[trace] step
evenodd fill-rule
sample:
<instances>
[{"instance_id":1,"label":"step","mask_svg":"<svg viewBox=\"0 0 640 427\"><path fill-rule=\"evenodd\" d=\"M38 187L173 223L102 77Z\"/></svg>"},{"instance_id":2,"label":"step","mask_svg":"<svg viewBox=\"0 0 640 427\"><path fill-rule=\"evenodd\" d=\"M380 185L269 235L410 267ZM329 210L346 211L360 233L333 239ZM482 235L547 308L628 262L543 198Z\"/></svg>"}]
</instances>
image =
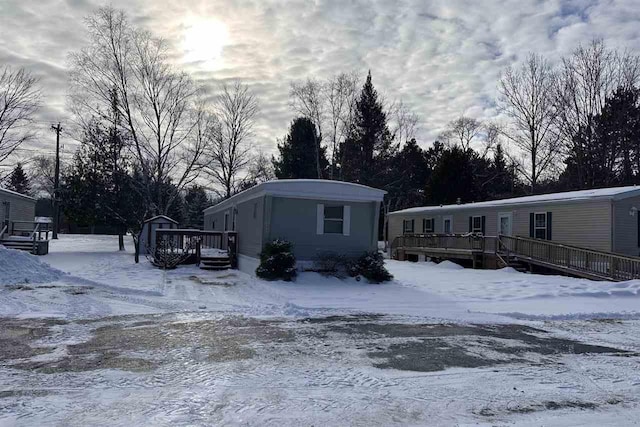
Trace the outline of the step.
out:
<instances>
[{"instance_id":1,"label":"step","mask_svg":"<svg viewBox=\"0 0 640 427\"><path fill-rule=\"evenodd\" d=\"M205 260L200 260L200 264L205 265L222 265L231 264L231 260L227 258L227 259L208 260L204 261Z\"/></svg>"},{"instance_id":2,"label":"step","mask_svg":"<svg viewBox=\"0 0 640 427\"><path fill-rule=\"evenodd\" d=\"M222 270L231 269L231 264L217 265L202 265L201 263L200 268L200 269L207 270Z\"/></svg>"}]
</instances>

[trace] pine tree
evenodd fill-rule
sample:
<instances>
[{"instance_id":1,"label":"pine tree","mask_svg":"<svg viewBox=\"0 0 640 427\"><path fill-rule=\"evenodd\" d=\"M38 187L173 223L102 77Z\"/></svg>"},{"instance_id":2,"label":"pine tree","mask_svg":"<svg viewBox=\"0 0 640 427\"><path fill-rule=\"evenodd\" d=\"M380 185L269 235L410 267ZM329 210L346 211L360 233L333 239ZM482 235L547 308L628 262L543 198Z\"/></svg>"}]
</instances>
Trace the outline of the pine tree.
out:
<instances>
[{"instance_id":1,"label":"pine tree","mask_svg":"<svg viewBox=\"0 0 640 427\"><path fill-rule=\"evenodd\" d=\"M450 148L444 149L432 173L426 188L426 197L428 204L454 204L459 200L464 203L482 200L482 196L478 188L473 171L474 167L473 163L474 159L472 150L464 150L458 146L453 146Z\"/></svg>"},{"instance_id":2,"label":"pine tree","mask_svg":"<svg viewBox=\"0 0 640 427\"><path fill-rule=\"evenodd\" d=\"M315 142L318 138L316 126L310 119L303 117L298 117L292 123L288 134L284 139L281 144L278 144L279 157L272 160L274 166L275 174L278 179L316 179L318 176L315 151ZM329 165L326 155L326 147L322 147L320 154L320 164L322 171L326 171Z\"/></svg>"},{"instance_id":3,"label":"pine tree","mask_svg":"<svg viewBox=\"0 0 640 427\"><path fill-rule=\"evenodd\" d=\"M30 181L25 172L20 162L19 161L10 176L9 181L9 189L16 192L26 195L31 195L31 188Z\"/></svg>"},{"instance_id":4,"label":"pine tree","mask_svg":"<svg viewBox=\"0 0 640 427\"><path fill-rule=\"evenodd\" d=\"M354 124L342 146L341 152L342 166L342 179L348 181L382 188L389 178L392 157L395 153L395 148L392 144L392 137L387 125L387 118L382 104L372 83L371 71L369 73L356 104Z\"/></svg>"},{"instance_id":5,"label":"pine tree","mask_svg":"<svg viewBox=\"0 0 640 427\"><path fill-rule=\"evenodd\" d=\"M184 202L186 211L186 226L195 228L202 229L204 225L204 221L203 210L210 206L211 202L203 186L194 185L188 189L184 198Z\"/></svg>"}]
</instances>

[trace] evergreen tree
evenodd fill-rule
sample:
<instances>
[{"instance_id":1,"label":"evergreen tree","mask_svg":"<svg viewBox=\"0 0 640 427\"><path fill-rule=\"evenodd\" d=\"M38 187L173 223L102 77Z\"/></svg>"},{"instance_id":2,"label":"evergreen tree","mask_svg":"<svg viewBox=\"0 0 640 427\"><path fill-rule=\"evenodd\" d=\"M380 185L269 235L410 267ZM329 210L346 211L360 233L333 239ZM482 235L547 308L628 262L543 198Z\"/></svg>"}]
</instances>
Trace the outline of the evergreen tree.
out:
<instances>
[{"instance_id":1,"label":"evergreen tree","mask_svg":"<svg viewBox=\"0 0 640 427\"><path fill-rule=\"evenodd\" d=\"M211 202L203 186L194 185L188 189L184 198L184 202L186 210L186 219L185 223L186 227L190 227L200 229L202 229L204 225L204 219L203 210L210 206Z\"/></svg>"},{"instance_id":2,"label":"evergreen tree","mask_svg":"<svg viewBox=\"0 0 640 427\"><path fill-rule=\"evenodd\" d=\"M30 181L25 172L20 162L19 161L10 176L9 181L8 188L13 191L26 195L31 195L31 188Z\"/></svg>"},{"instance_id":3,"label":"evergreen tree","mask_svg":"<svg viewBox=\"0 0 640 427\"><path fill-rule=\"evenodd\" d=\"M346 139L341 148L342 170L342 179L346 181L355 182L379 188L383 188L390 178L391 170L391 161L397 148L392 145L392 137L387 125L387 118L382 104L372 83L370 71L356 103L354 123Z\"/></svg>"},{"instance_id":4,"label":"evergreen tree","mask_svg":"<svg viewBox=\"0 0 640 427\"><path fill-rule=\"evenodd\" d=\"M428 204L432 205L441 204L454 204L459 200L463 203L478 201L483 199L482 195L477 187L477 183L473 171L474 153L470 150L464 150L458 146L453 146L443 150L427 184L426 189L426 197Z\"/></svg>"},{"instance_id":5,"label":"evergreen tree","mask_svg":"<svg viewBox=\"0 0 640 427\"><path fill-rule=\"evenodd\" d=\"M284 139L281 144L278 144L279 158L272 160L277 179L316 179L318 176L316 161L316 154L315 141L319 138L316 127L312 121L305 117L298 117L292 123L288 134ZM320 154L320 164L322 171L326 171L329 165L326 155L326 147L322 147Z\"/></svg>"},{"instance_id":6,"label":"evergreen tree","mask_svg":"<svg viewBox=\"0 0 640 427\"><path fill-rule=\"evenodd\" d=\"M425 203L424 196L424 190L431 171L428 165L427 157L427 153L419 147L414 138L406 143L402 149L392 158L391 165L394 179L387 183L385 188L388 192L387 198L390 202L390 211L423 205Z\"/></svg>"}]
</instances>

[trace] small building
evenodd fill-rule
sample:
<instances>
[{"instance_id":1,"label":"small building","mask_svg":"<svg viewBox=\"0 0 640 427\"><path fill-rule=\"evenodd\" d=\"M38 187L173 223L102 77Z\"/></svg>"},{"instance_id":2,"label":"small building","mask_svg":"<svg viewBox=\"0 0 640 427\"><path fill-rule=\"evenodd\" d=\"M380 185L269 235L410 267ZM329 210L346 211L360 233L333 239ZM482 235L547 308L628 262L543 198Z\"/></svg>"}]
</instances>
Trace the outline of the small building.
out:
<instances>
[{"instance_id":1,"label":"small building","mask_svg":"<svg viewBox=\"0 0 640 427\"><path fill-rule=\"evenodd\" d=\"M162 215L158 215L145 220L140 237L139 245L141 254L152 254L155 252L156 240L156 230L161 229L178 229L178 222L168 216Z\"/></svg>"},{"instance_id":2,"label":"small building","mask_svg":"<svg viewBox=\"0 0 640 427\"><path fill-rule=\"evenodd\" d=\"M35 220L35 211L36 199L32 197L6 189L0 188L0 231L6 226L7 228L5 233L12 234L15 227L16 231L23 228L18 224L25 223L29 223L33 224Z\"/></svg>"},{"instance_id":3,"label":"small building","mask_svg":"<svg viewBox=\"0 0 640 427\"><path fill-rule=\"evenodd\" d=\"M238 265L240 270L253 274L259 263L259 254L266 243L278 239L283 239L291 242L299 267L310 264L321 254L332 253L338 255L357 255L377 249L378 226L380 207L385 191L357 184L337 181L300 179L296 180L279 180L264 182L206 209L204 213L204 229L211 231L237 231Z\"/></svg>"},{"instance_id":4,"label":"small building","mask_svg":"<svg viewBox=\"0 0 640 427\"><path fill-rule=\"evenodd\" d=\"M428 206L405 209L388 214L389 239L390 243L398 236L418 234L453 234L476 233L488 236L500 235L541 239L578 247L633 256L640 256L640 186L621 187L575 191L522 197L482 202L440 206Z\"/></svg>"}]
</instances>

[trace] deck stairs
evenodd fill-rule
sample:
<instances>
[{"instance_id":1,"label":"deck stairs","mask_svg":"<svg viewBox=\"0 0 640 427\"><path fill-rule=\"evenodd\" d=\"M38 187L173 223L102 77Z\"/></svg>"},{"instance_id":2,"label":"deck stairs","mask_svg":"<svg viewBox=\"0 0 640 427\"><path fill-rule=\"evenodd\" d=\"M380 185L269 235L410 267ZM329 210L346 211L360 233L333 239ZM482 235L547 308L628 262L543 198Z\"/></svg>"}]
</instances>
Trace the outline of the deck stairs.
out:
<instances>
[{"instance_id":1,"label":"deck stairs","mask_svg":"<svg viewBox=\"0 0 640 427\"><path fill-rule=\"evenodd\" d=\"M229 255L216 255L214 256L201 256L200 261L200 268L204 270L223 270L232 268L231 261Z\"/></svg>"}]
</instances>

